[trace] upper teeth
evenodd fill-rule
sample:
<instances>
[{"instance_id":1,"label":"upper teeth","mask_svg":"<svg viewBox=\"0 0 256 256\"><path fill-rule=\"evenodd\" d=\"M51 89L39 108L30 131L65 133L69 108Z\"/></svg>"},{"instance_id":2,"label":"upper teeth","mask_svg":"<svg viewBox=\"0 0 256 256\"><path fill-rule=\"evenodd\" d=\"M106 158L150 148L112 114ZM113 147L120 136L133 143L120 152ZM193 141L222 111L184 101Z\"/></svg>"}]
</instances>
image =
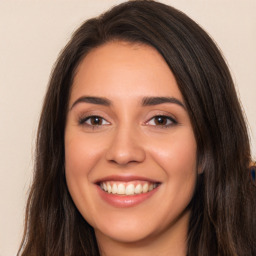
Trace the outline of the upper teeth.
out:
<instances>
[{"instance_id":1,"label":"upper teeth","mask_svg":"<svg viewBox=\"0 0 256 256\"><path fill-rule=\"evenodd\" d=\"M123 195L132 195L137 194L146 193L152 190L157 187L157 183L145 182L138 182L138 181L134 183L128 182L129 183L119 182L104 182L100 183L100 187L105 191L109 193Z\"/></svg>"}]
</instances>

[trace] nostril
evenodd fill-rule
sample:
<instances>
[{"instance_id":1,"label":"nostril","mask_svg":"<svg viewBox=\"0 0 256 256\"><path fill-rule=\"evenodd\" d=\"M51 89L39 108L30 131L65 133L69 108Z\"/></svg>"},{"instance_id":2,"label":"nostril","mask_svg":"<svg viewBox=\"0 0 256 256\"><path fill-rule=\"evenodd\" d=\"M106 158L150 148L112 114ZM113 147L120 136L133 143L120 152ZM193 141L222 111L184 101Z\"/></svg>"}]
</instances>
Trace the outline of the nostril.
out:
<instances>
[{"instance_id":1,"label":"nostril","mask_svg":"<svg viewBox=\"0 0 256 256\"><path fill-rule=\"evenodd\" d=\"M123 145L119 146L116 145L109 148L106 154L106 159L111 163L113 163L121 165L127 165L127 164L143 162L145 159L145 157L146 155L144 150L143 147L136 146L132 145L128 146Z\"/></svg>"},{"instance_id":2,"label":"nostril","mask_svg":"<svg viewBox=\"0 0 256 256\"><path fill-rule=\"evenodd\" d=\"M132 160L131 160L123 158L117 158L109 160L110 163L121 165L126 165L131 163L135 163L138 161Z\"/></svg>"}]
</instances>

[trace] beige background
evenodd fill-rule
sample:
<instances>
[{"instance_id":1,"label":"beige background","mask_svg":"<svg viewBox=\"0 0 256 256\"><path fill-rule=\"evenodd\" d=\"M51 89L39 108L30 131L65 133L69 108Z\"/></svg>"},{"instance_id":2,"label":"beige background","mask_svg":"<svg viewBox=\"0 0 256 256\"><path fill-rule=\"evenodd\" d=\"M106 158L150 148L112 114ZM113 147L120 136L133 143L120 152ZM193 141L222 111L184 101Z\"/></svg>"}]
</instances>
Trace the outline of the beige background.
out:
<instances>
[{"instance_id":1,"label":"beige background","mask_svg":"<svg viewBox=\"0 0 256 256\"><path fill-rule=\"evenodd\" d=\"M51 0L32 1L24 0L9 1L0 1L0 208L0 256L11 256L16 254L22 234L24 210L27 193L32 178L33 148L40 110L51 68L60 50L68 40L72 32L82 21L98 14L115 4L124 1L110 0L57 1ZM255 72L256 62L256 20L255 16L256 8L256 0L169 0L164 2L174 6L186 13L204 27L216 41L222 50L228 62L250 125L252 150L255 159L256 153L256 117L254 113L256 109L256 76Z\"/></svg>"}]
</instances>

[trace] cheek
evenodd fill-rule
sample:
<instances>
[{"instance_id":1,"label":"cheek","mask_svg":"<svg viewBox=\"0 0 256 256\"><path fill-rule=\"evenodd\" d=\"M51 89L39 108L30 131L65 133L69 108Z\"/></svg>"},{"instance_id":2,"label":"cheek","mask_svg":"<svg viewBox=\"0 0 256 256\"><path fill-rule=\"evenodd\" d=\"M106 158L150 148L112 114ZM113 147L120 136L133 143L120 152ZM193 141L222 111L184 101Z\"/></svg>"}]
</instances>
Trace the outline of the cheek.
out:
<instances>
[{"instance_id":1,"label":"cheek","mask_svg":"<svg viewBox=\"0 0 256 256\"><path fill-rule=\"evenodd\" d=\"M166 172L166 174L171 175L180 174L180 175L184 174L188 174L188 172L194 173L196 169L197 149L196 142L192 133L189 131L187 132L180 135L182 136L174 136L162 141L158 141L154 143L154 147L151 147L151 155L155 160Z\"/></svg>"},{"instance_id":2,"label":"cheek","mask_svg":"<svg viewBox=\"0 0 256 256\"><path fill-rule=\"evenodd\" d=\"M94 223L93 217L95 209L94 210L92 199L89 195L93 185L90 181L90 173L93 172L93 169L101 157L101 153L96 143L91 143L90 141L86 140L83 134L76 133L76 137L71 134L66 134L65 139L65 171L67 186L71 196L77 208L84 217L89 223Z\"/></svg>"},{"instance_id":3,"label":"cheek","mask_svg":"<svg viewBox=\"0 0 256 256\"><path fill-rule=\"evenodd\" d=\"M86 181L87 173L90 169L86 168L88 160L89 159L84 159L88 150L87 151L82 142L81 141L75 138L69 138L67 135L65 138L65 167L66 179L69 191L70 191L71 195L79 193L81 189L78 183Z\"/></svg>"},{"instance_id":4,"label":"cheek","mask_svg":"<svg viewBox=\"0 0 256 256\"><path fill-rule=\"evenodd\" d=\"M72 173L76 175L88 175L95 164L102 156L102 147L97 139L91 139L86 136L82 133L78 133L74 136L67 134L65 137L65 161L66 171Z\"/></svg>"},{"instance_id":5,"label":"cheek","mask_svg":"<svg viewBox=\"0 0 256 256\"><path fill-rule=\"evenodd\" d=\"M85 190L87 190L90 185L89 182L90 182L88 178L96 163L100 157L99 147L96 146L96 144L91 144L90 141L86 140L82 133L75 133L75 135L68 131L65 135L65 171L68 188L74 201L78 201L79 197L83 196Z\"/></svg>"},{"instance_id":6,"label":"cheek","mask_svg":"<svg viewBox=\"0 0 256 256\"><path fill-rule=\"evenodd\" d=\"M184 136L176 136L164 141L158 141L155 145L151 150L151 155L161 168L165 173L166 178L168 186L166 189L171 199L176 205L181 204L180 206L183 207L182 204L186 205L191 199L194 193L195 186L197 177L197 151L196 142L192 133L191 132L187 132L182 134Z\"/></svg>"}]
</instances>

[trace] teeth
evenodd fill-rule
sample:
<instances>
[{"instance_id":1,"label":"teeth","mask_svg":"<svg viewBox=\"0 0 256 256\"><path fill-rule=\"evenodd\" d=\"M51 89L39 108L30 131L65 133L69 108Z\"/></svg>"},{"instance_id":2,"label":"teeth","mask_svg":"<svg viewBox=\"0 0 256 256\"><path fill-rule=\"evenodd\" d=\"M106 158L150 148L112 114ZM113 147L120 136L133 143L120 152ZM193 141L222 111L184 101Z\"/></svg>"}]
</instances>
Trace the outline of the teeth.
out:
<instances>
[{"instance_id":1,"label":"teeth","mask_svg":"<svg viewBox=\"0 0 256 256\"><path fill-rule=\"evenodd\" d=\"M148 184L146 182L143 186L142 191L144 193L148 192Z\"/></svg>"},{"instance_id":2,"label":"teeth","mask_svg":"<svg viewBox=\"0 0 256 256\"><path fill-rule=\"evenodd\" d=\"M111 182L104 182L100 183L100 185L101 189L108 193L116 194L121 195L132 195L137 194L146 193L154 189L159 185L156 183L152 183L143 181L141 182L136 181L132 183L130 182L126 183L110 181Z\"/></svg>"},{"instance_id":3,"label":"teeth","mask_svg":"<svg viewBox=\"0 0 256 256\"><path fill-rule=\"evenodd\" d=\"M107 189L108 193L112 193L111 192L112 189L110 184L107 184Z\"/></svg>"},{"instance_id":4,"label":"teeth","mask_svg":"<svg viewBox=\"0 0 256 256\"><path fill-rule=\"evenodd\" d=\"M128 195L134 195L134 189L135 189L133 184L128 184L130 185L126 186L125 194Z\"/></svg>"},{"instance_id":5,"label":"teeth","mask_svg":"<svg viewBox=\"0 0 256 256\"><path fill-rule=\"evenodd\" d=\"M125 194L125 188L124 183L123 185L122 183L118 185L117 195L118 194L120 195Z\"/></svg>"},{"instance_id":6,"label":"teeth","mask_svg":"<svg viewBox=\"0 0 256 256\"><path fill-rule=\"evenodd\" d=\"M118 189L117 185L115 183L112 187L112 193L115 194L117 193Z\"/></svg>"},{"instance_id":7,"label":"teeth","mask_svg":"<svg viewBox=\"0 0 256 256\"><path fill-rule=\"evenodd\" d=\"M143 185L139 184L135 187L135 192L134 190L135 194L139 194L142 193L142 186Z\"/></svg>"}]
</instances>

